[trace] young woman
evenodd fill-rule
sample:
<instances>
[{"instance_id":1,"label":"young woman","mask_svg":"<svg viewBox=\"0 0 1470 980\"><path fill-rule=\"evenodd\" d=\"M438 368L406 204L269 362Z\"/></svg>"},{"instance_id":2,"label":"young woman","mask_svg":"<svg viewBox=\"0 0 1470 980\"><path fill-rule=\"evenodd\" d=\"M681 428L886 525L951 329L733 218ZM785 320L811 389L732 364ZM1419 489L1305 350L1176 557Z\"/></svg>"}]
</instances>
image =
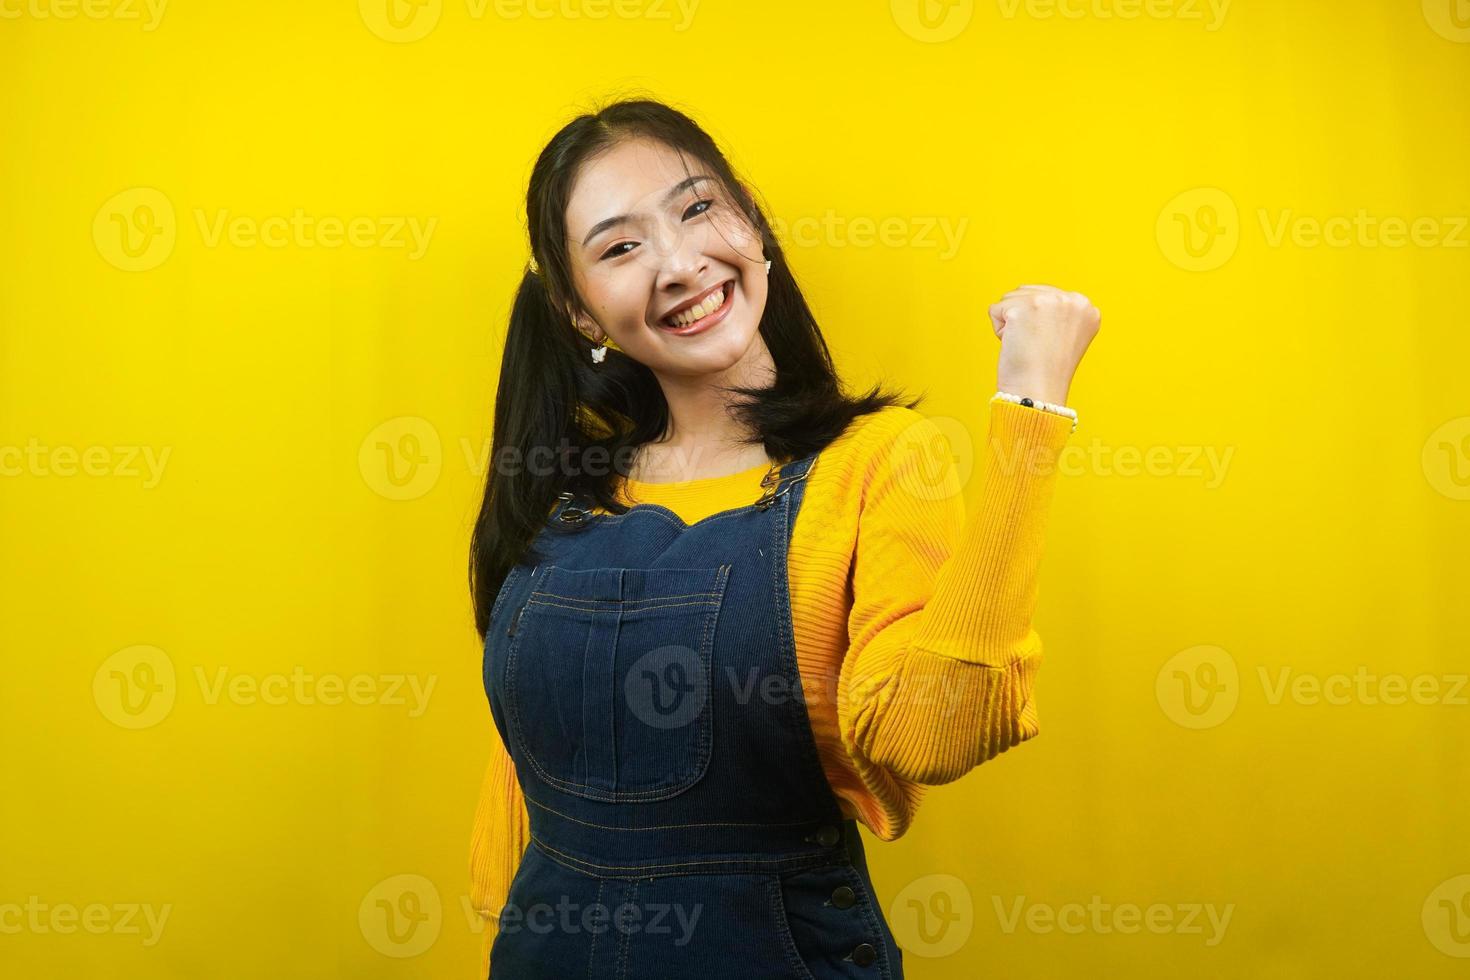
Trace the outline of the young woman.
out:
<instances>
[{"instance_id":1,"label":"young woman","mask_svg":"<svg viewBox=\"0 0 1470 980\"><path fill-rule=\"evenodd\" d=\"M1034 284L1009 292L988 311L1000 344L997 390L989 402L989 462L980 510L966 521L959 479L938 426L893 392L848 395L765 215L708 135L685 115L656 101L626 100L571 121L542 150L529 181L527 211L532 257L511 311L495 412L491 466L471 548L471 586L496 734L474 827L472 900L488 921L481 974L497 978L902 978L902 960L870 878L857 825L888 841L907 830L926 785L946 783L1037 732L1033 685L1042 649L1031 623L1055 460L1076 420L1064 403L1077 365L1099 327L1099 314L1082 295Z\"/></svg>"}]
</instances>

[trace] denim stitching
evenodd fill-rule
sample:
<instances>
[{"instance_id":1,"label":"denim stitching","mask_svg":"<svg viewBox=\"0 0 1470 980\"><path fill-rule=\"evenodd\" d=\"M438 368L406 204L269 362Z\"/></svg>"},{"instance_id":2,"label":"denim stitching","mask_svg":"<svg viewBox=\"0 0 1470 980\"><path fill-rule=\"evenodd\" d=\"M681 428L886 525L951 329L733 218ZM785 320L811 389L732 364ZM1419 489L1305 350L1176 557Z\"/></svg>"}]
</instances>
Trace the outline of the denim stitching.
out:
<instances>
[{"instance_id":1,"label":"denim stitching","mask_svg":"<svg viewBox=\"0 0 1470 980\"><path fill-rule=\"evenodd\" d=\"M814 980L813 975L801 956L791 932L786 911L780 876L766 880L768 903L774 919L778 942L789 966L796 972L798 980Z\"/></svg>"},{"instance_id":2,"label":"denim stitching","mask_svg":"<svg viewBox=\"0 0 1470 980\"><path fill-rule=\"evenodd\" d=\"M859 897L856 907L860 909L864 922L876 939L874 944L880 955L880 980L890 980L892 973L887 934L873 912L876 898L863 883L855 868L849 865L846 870L850 885Z\"/></svg>"},{"instance_id":3,"label":"denim stitching","mask_svg":"<svg viewBox=\"0 0 1470 980\"><path fill-rule=\"evenodd\" d=\"M591 599L539 590L532 593L530 598L538 600L543 599L556 599L576 603L617 605L623 608L636 607L642 604L668 601L678 599L694 599L703 598L708 599L714 596L714 592L704 592L662 596L654 598L630 600L612 599Z\"/></svg>"},{"instance_id":4,"label":"denim stitching","mask_svg":"<svg viewBox=\"0 0 1470 980\"><path fill-rule=\"evenodd\" d=\"M571 866L575 871L590 868L613 871L647 871L651 869L669 868L700 867L729 864L772 864L791 862L794 867L825 867L831 863L831 855L824 850L805 853L790 853L776 857L757 857L710 859L660 863L646 863L631 865L608 865L585 860L560 850L533 834L530 838L552 858L560 857L566 859L557 863Z\"/></svg>"},{"instance_id":5,"label":"denim stitching","mask_svg":"<svg viewBox=\"0 0 1470 980\"><path fill-rule=\"evenodd\" d=\"M628 943L631 930L623 929L622 933L621 946L617 973L620 980L626 976ZM626 901L630 903L635 903L639 883L636 879L632 885L632 893Z\"/></svg>"},{"instance_id":6,"label":"denim stitching","mask_svg":"<svg viewBox=\"0 0 1470 980\"><path fill-rule=\"evenodd\" d=\"M493 603L489 617L489 622L493 622L500 610L509 592L514 579L523 566L517 564L508 571Z\"/></svg>"},{"instance_id":7,"label":"denim stitching","mask_svg":"<svg viewBox=\"0 0 1470 980\"><path fill-rule=\"evenodd\" d=\"M749 827L768 827L799 826L818 822L817 818L802 820L779 822L707 822L658 824L639 827L620 827L584 821L563 813L526 795L524 800L567 820L587 826L605 830L622 831L638 831L730 826Z\"/></svg>"},{"instance_id":8,"label":"denim stitching","mask_svg":"<svg viewBox=\"0 0 1470 980\"><path fill-rule=\"evenodd\" d=\"M595 957L597 942L599 932L593 930L591 943L589 951L587 980L596 980ZM596 894L593 903L593 907L599 907L605 881L599 880Z\"/></svg>"},{"instance_id":9,"label":"denim stitching","mask_svg":"<svg viewBox=\"0 0 1470 980\"><path fill-rule=\"evenodd\" d=\"M608 612L615 611L615 608L593 608L571 605L559 602L551 602L541 598L528 598L528 604L544 605L570 609L582 612ZM704 602L687 602L667 603L654 606L646 606L640 608L674 608L688 606L714 606L719 604L714 601L706 601ZM613 600L584 600L588 601L611 601Z\"/></svg>"},{"instance_id":10,"label":"denim stitching","mask_svg":"<svg viewBox=\"0 0 1470 980\"><path fill-rule=\"evenodd\" d=\"M607 802L635 802L667 799L686 790L701 778L707 770L712 753L711 717L712 679L711 664L712 624L722 606L730 565L720 565L716 580L717 601L705 603L683 603L674 605L709 606L701 639L701 662L705 668L705 699L696 746L698 754L694 769L686 780L671 786L644 790L601 790L590 785L590 777L584 774L585 783L567 780L551 775L533 754L524 736L514 680L520 641L525 634L524 620L507 654L507 685L511 696L507 698L512 708L512 722L518 742L525 757L539 777L550 785L581 797ZM528 600L524 606L553 606L557 604Z\"/></svg>"}]
</instances>

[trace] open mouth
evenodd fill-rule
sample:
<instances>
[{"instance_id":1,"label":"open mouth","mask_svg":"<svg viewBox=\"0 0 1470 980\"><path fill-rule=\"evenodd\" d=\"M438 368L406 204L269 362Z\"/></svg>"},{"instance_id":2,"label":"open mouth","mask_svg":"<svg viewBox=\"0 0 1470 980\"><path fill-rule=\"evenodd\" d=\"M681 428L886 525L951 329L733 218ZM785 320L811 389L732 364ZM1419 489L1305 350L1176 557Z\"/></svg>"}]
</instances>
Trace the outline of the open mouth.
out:
<instances>
[{"instance_id":1,"label":"open mouth","mask_svg":"<svg viewBox=\"0 0 1470 980\"><path fill-rule=\"evenodd\" d=\"M730 279L713 290L698 303L691 307L666 317L658 321L660 327L678 333L694 332L714 322L727 311L732 302L734 290L734 280Z\"/></svg>"}]
</instances>

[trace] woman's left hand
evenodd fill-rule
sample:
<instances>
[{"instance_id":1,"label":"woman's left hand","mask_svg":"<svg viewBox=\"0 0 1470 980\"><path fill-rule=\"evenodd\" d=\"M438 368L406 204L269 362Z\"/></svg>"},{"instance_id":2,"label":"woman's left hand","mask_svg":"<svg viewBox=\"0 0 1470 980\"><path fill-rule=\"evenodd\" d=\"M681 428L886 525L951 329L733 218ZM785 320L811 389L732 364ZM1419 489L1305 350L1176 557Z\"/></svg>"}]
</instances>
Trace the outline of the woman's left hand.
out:
<instances>
[{"instance_id":1,"label":"woman's left hand","mask_svg":"<svg viewBox=\"0 0 1470 980\"><path fill-rule=\"evenodd\" d=\"M1085 295L1045 285L1023 285L1007 293L988 309L996 335L1002 340L996 381L999 390L1058 404L1065 404L1072 378L1091 341L1100 329L1101 314Z\"/></svg>"}]
</instances>

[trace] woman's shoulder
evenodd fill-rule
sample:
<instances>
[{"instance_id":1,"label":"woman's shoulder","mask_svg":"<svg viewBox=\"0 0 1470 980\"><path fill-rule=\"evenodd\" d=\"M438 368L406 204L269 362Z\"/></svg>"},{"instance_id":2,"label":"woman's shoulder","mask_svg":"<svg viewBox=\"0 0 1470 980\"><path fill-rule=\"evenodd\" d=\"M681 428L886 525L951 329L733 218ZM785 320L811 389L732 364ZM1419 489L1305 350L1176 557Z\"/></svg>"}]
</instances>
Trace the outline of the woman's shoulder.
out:
<instances>
[{"instance_id":1,"label":"woman's shoulder","mask_svg":"<svg viewBox=\"0 0 1470 980\"><path fill-rule=\"evenodd\" d=\"M909 471L926 474L926 479L949 478L947 471L954 465L954 455L943 428L923 412L903 406L887 406L854 418L840 436L833 440L820 455L814 475L828 491L863 499L875 484L887 483Z\"/></svg>"},{"instance_id":2,"label":"woman's shoulder","mask_svg":"<svg viewBox=\"0 0 1470 980\"><path fill-rule=\"evenodd\" d=\"M843 433L829 445L827 454L856 462L860 461L869 467L889 462L895 453L910 447L923 451L935 448L943 434L942 428L927 415L918 410L893 404L854 418Z\"/></svg>"},{"instance_id":3,"label":"woman's shoulder","mask_svg":"<svg viewBox=\"0 0 1470 980\"><path fill-rule=\"evenodd\" d=\"M831 444L831 448L839 448L843 451L851 451L858 448L871 449L875 443L889 442L906 428L928 419L919 411L899 405L891 405L854 417L847 427Z\"/></svg>"}]
</instances>

